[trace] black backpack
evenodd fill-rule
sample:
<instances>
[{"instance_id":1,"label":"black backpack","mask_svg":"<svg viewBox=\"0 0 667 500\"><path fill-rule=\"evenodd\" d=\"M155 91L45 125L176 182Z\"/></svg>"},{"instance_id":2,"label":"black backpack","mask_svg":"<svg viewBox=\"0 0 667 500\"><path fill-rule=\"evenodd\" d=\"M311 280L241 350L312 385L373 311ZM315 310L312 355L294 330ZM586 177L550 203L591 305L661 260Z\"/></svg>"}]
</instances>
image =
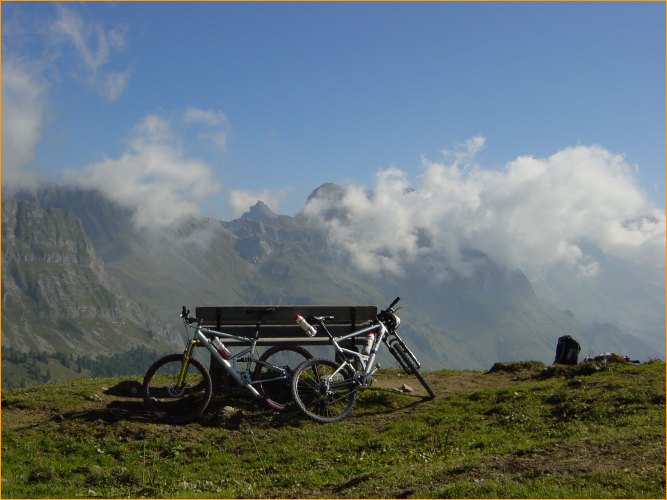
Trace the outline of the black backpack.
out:
<instances>
[{"instance_id":1,"label":"black backpack","mask_svg":"<svg viewBox=\"0 0 667 500\"><path fill-rule=\"evenodd\" d=\"M554 364L576 365L578 362L578 356L581 348L578 342L568 335L563 335L558 340Z\"/></svg>"}]
</instances>

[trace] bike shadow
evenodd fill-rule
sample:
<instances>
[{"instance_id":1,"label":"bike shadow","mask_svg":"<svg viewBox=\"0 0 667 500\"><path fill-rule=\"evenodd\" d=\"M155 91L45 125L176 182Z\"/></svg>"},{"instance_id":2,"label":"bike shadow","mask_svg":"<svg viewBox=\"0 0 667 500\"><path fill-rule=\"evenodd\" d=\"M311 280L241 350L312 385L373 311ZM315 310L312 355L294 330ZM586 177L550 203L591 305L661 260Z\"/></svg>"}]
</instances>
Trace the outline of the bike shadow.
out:
<instances>
[{"instance_id":1,"label":"bike shadow","mask_svg":"<svg viewBox=\"0 0 667 500\"><path fill-rule=\"evenodd\" d=\"M406 410L417 407L419 405L433 401L432 397L417 394L403 393L398 393L394 390L382 388L370 388L365 390L361 397L358 401L353 413L359 416L397 413Z\"/></svg>"},{"instance_id":2,"label":"bike shadow","mask_svg":"<svg viewBox=\"0 0 667 500\"><path fill-rule=\"evenodd\" d=\"M201 426L222 427L238 431L243 425L249 425L253 427L270 427L274 428L289 427L300 427L312 420L303 414L295 403L290 403L284 410L279 412L268 408L260 402L248 398L244 393L233 392L220 394L213 398L200 422ZM371 388L364 390L349 418L362 418L374 415L389 415L393 413L398 414L434 399L428 396L407 393L399 394L392 390L381 388Z\"/></svg>"},{"instance_id":3,"label":"bike shadow","mask_svg":"<svg viewBox=\"0 0 667 500\"><path fill-rule=\"evenodd\" d=\"M155 421L154 417L144 406L140 383L133 380L126 380L102 391L105 396L113 396L117 398L108 402L103 406L65 412L55 415L50 419L55 421L72 420L80 420L92 422L98 421L110 424L122 421L133 421L144 422ZM103 405L108 398L95 395L87 398L92 404Z\"/></svg>"},{"instance_id":4,"label":"bike shadow","mask_svg":"<svg viewBox=\"0 0 667 500\"><path fill-rule=\"evenodd\" d=\"M232 430L238 430L244 425L251 425L255 427L300 427L311 420L302 414L296 404L292 403L280 412L274 410L236 390L222 390L218 389L214 394L202 417L196 422L203 427L221 427ZM59 421L70 420L79 420L112 424L123 421L146 423L161 423L145 406L143 401L141 383L133 380L126 380L102 391L105 396L111 396L115 398L102 406L61 413L53 416L51 420ZM358 401L351 417L362 417L372 415L397 413L432 400L430 398L418 395L402 394L397 395L394 391L381 388L368 388ZM99 404L105 403L100 399Z\"/></svg>"}]
</instances>

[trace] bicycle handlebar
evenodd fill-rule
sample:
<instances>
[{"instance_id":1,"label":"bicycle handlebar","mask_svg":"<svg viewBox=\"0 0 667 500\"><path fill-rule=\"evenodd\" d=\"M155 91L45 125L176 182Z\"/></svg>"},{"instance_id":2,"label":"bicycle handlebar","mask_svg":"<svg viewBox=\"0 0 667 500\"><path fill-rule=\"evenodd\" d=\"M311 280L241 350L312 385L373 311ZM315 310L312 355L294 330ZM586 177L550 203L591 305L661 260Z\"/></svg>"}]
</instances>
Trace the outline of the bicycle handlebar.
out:
<instances>
[{"instance_id":1,"label":"bicycle handlebar","mask_svg":"<svg viewBox=\"0 0 667 500\"><path fill-rule=\"evenodd\" d=\"M391 329L395 329L398 325L400 321L398 317L393 313L395 313L394 306L400 301L400 297L396 297L392 303L386 309L381 311L378 315L378 320L391 326Z\"/></svg>"},{"instance_id":2,"label":"bicycle handlebar","mask_svg":"<svg viewBox=\"0 0 667 500\"><path fill-rule=\"evenodd\" d=\"M387 311L392 310L395 305L400 301L400 297L396 297L392 303L388 306Z\"/></svg>"},{"instance_id":3,"label":"bicycle handlebar","mask_svg":"<svg viewBox=\"0 0 667 500\"><path fill-rule=\"evenodd\" d=\"M180 317L189 325L193 323L201 323L201 320L197 318L193 317L189 317L190 310L185 307L187 306L183 305Z\"/></svg>"}]
</instances>

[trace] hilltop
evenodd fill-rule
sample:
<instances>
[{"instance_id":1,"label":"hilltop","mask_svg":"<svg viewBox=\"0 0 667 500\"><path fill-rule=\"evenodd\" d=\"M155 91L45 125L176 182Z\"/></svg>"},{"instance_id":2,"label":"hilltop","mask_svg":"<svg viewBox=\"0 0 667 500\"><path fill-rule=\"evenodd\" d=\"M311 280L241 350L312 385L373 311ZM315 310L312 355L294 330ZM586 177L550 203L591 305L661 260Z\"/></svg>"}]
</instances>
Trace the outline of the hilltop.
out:
<instances>
[{"instance_id":1,"label":"hilltop","mask_svg":"<svg viewBox=\"0 0 667 500\"><path fill-rule=\"evenodd\" d=\"M382 369L376 383L364 393L349 419L330 425L317 424L293 414L277 415L233 394L214 401L201 422L185 426L157 424L144 410L135 388L141 378L86 379L2 392L3 497L185 497L189 498L280 497L427 498L431 497L522 498L665 498L665 363L658 360L639 365L583 363L572 369L548 368L536 362L496 364L490 371L440 371L425 374L438 395L434 400L423 399L416 380L395 371ZM405 383L415 388L414 394L394 391Z\"/></svg>"}]
</instances>

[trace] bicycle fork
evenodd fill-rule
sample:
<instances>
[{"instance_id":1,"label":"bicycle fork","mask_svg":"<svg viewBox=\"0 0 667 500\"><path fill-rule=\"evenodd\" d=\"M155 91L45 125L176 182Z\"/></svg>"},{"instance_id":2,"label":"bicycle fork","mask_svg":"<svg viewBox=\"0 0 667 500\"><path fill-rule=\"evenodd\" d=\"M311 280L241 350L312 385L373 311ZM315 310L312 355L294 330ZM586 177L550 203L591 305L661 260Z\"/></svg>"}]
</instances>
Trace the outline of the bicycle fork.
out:
<instances>
[{"instance_id":1,"label":"bicycle fork","mask_svg":"<svg viewBox=\"0 0 667 500\"><path fill-rule=\"evenodd\" d=\"M181 368L175 385L177 390L181 390L184 387L186 375L188 370L193 348L200 342L194 339L190 340L183 353L182 360Z\"/></svg>"}]
</instances>

